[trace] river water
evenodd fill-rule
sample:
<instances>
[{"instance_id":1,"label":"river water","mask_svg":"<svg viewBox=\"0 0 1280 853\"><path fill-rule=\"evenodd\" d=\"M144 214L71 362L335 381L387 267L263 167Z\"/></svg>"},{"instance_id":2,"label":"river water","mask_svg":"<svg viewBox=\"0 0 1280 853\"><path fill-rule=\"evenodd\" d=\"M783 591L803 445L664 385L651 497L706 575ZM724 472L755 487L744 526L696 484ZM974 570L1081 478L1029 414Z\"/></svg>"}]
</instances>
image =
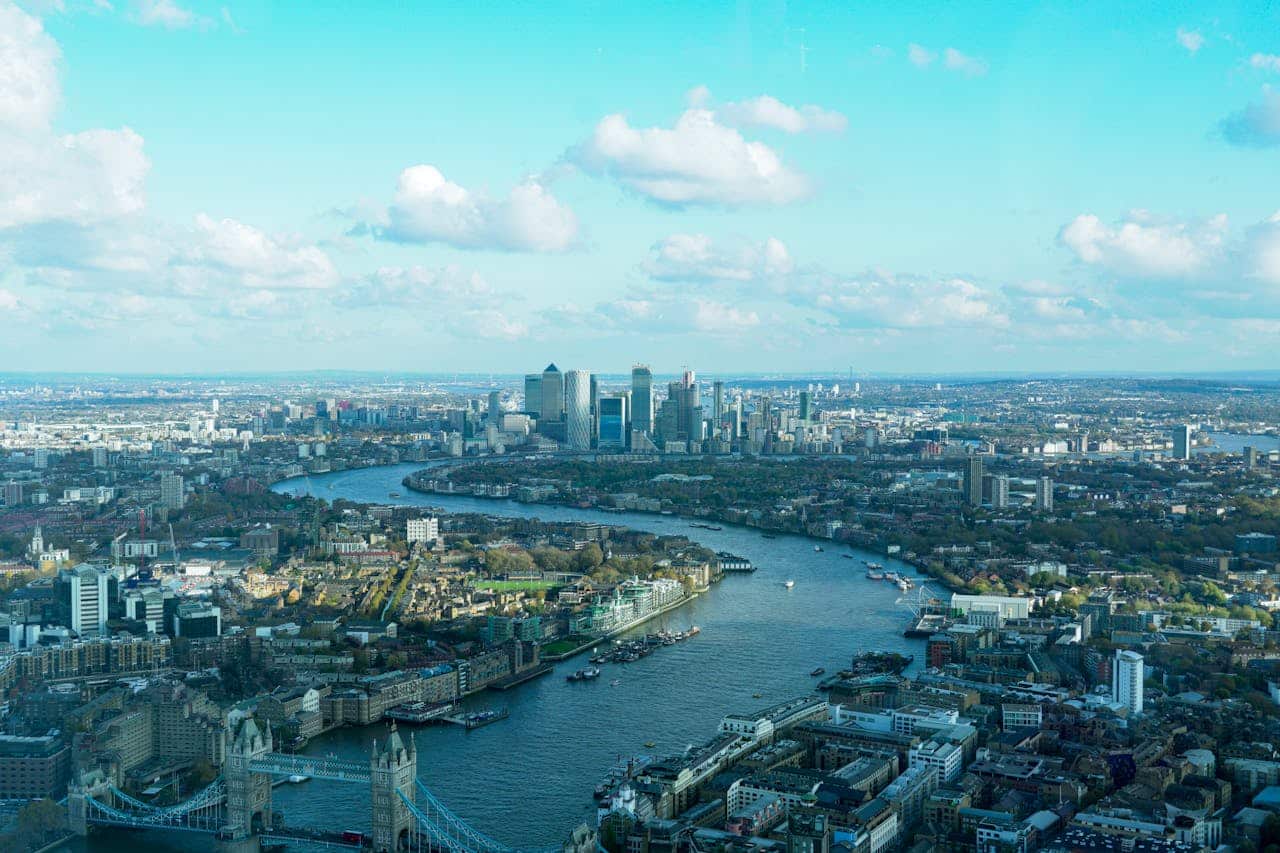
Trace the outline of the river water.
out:
<instances>
[{"instance_id":1,"label":"river water","mask_svg":"<svg viewBox=\"0 0 1280 853\"><path fill-rule=\"evenodd\" d=\"M882 556L828 543L816 553L815 540L788 535L766 540L759 531L726 525L719 531L692 528L688 521L669 516L609 512L410 492L400 484L405 475L425 466L415 463L300 478L276 484L276 492L386 504L433 506L452 512L472 512L560 521L588 520L665 534L683 534L707 547L748 557L759 569L751 575L729 575L707 593L637 630L641 633L662 626L675 630L698 624L701 635L626 665L607 664L596 682L567 683L564 675L586 664L584 656L561 662L552 674L503 693L481 694L468 700L473 707L509 707L510 719L470 732L449 725L415 728L420 779L456 812L496 839L514 845L553 845L562 842L577 823L594 817L593 788L619 758L640 754L669 754L711 737L724 713L754 709L810 692L816 679L808 674L819 665L831 672L848 664L851 654L868 650L897 651L922 657L922 642L901 637L907 615L895 586L865 579L865 558L914 576L912 568ZM370 822L367 789L314 780L276 788L275 804L289 824L366 831ZM314 740L306 751L366 761L373 739L385 737L386 726L340 729ZM93 851L137 849L118 836L104 834L76 847ZM148 835L147 849L182 851L188 842Z\"/></svg>"}]
</instances>

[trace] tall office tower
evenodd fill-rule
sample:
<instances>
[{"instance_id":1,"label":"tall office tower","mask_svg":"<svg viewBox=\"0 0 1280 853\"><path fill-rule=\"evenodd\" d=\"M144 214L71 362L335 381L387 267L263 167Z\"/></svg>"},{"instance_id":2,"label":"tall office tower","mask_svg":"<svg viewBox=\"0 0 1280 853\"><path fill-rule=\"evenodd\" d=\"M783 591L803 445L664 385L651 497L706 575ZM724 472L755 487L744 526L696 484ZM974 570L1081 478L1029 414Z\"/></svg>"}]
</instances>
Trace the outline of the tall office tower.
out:
<instances>
[{"instance_id":1,"label":"tall office tower","mask_svg":"<svg viewBox=\"0 0 1280 853\"><path fill-rule=\"evenodd\" d=\"M496 391L490 391L488 395L487 408L488 419L492 422L498 421L501 416L501 407L500 392Z\"/></svg>"},{"instance_id":2,"label":"tall office tower","mask_svg":"<svg viewBox=\"0 0 1280 853\"><path fill-rule=\"evenodd\" d=\"M24 484L12 480L4 485L4 495L5 505L9 507L15 507L21 505L23 501L24 491Z\"/></svg>"},{"instance_id":3,"label":"tall office tower","mask_svg":"<svg viewBox=\"0 0 1280 853\"><path fill-rule=\"evenodd\" d=\"M540 417L542 402L542 374L526 374L524 380L524 412L534 417Z\"/></svg>"},{"instance_id":4,"label":"tall office tower","mask_svg":"<svg viewBox=\"0 0 1280 853\"><path fill-rule=\"evenodd\" d=\"M735 401L735 406L733 430L735 438L741 437L743 433L744 423L744 402L742 396L738 395Z\"/></svg>"},{"instance_id":5,"label":"tall office tower","mask_svg":"<svg viewBox=\"0 0 1280 853\"><path fill-rule=\"evenodd\" d=\"M167 509L175 510L182 509L185 503L184 479L181 475L170 472L160 475L160 504Z\"/></svg>"},{"instance_id":6,"label":"tall office tower","mask_svg":"<svg viewBox=\"0 0 1280 853\"><path fill-rule=\"evenodd\" d=\"M561 421L564 414L565 390L564 376L553 362L543 371L541 385L541 396L540 419L546 421Z\"/></svg>"},{"instance_id":7,"label":"tall office tower","mask_svg":"<svg viewBox=\"0 0 1280 853\"><path fill-rule=\"evenodd\" d=\"M655 418L655 432L661 443L678 441L680 434L680 409L678 397L667 397L659 408Z\"/></svg>"},{"instance_id":8,"label":"tall office tower","mask_svg":"<svg viewBox=\"0 0 1280 853\"><path fill-rule=\"evenodd\" d=\"M1042 476L1037 479L1036 484L1034 508L1038 511L1045 512L1052 512L1054 508L1054 504L1053 489L1054 485L1052 479L1046 476Z\"/></svg>"},{"instance_id":9,"label":"tall office tower","mask_svg":"<svg viewBox=\"0 0 1280 853\"><path fill-rule=\"evenodd\" d=\"M654 419L653 380L652 373L649 367L645 365L634 365L632 371L631 416L632 428L650 435L654 432Z\"/></svg>"},{"instance_id":10,"label":"tall office tower","mask_svg":"<svg viewBox=\"0 0 1280 853\"><path fill-rule=\"evenodd\" d=\"M1144 702L1144 659L1139 653L1128 650L1117 650L1113 663L1112 684L1112 699L1125 706L1131 714L1142 714Z\"/></svg>"},{"instance_id":11,"label":"tall office tower","mask_svg":"<svg viewBox=\"0 0 1280 853\"><path fill-rule=\"evenodd\" d=\"M1005 475L995 475L992 479L991 504L993 508L1000 509L1008 508L1009 502L1009 478Z\"/></svg>"},{"instance_id":12,"label":"tall office tower","mask_svg":"<svg viewBox=\"0 0 1280 853\"><path fill-rule=\"evenodd\" d=\"M1250 446L1243 447L1243 460L1245 469L1253 469L1257 467L1258 457L1258 453L1257 448Z\"/></svg>"},{"instance_id":13,"label":"tall office tower","mask_svg":"<svg viewBox=\"0 0 1280 853\"><path fill-rule=\"evenodd\" d=\"M95 636L105 634L108 614L108 590L109 572L88 564L82 564L62 573L70 612L72 630L82 636Z\"/></svg>"},{"instance_id":14,"label":"tall office tower","mask_svg":"<svg viewBox=\"0 0 1280 853\"><path fill-rule=\"evenodd\" d=\"M596 417L598 412L599 388L598 377L594 374L590 374L590 415L592 419L593 437Z\"/></svg>"},{"instance_id":15,"label":"tall office tower","mask_svg":"<svg viewBox=\"0 0 1280 853\"><path fill-rule=\"evenodd\" d=\"M1089 447L1088 432L1082 432L1078 434L1076 443L1078 452L1084 454L1088 452Z\"/></svg>"},{"instance_id":16,"label":"tall office tower","mask_svg":"<svg viewBox=\"0 0 1280 853\"><path fill-rule=\"evenodd\" d=\"M801 391L799 395L799 419L807 423L811 417L811 395L809 391Z\"/></svg>"},{"instance_id":17,"label":"tall office tower","mask_svg":"<svg viewBox=\"0 0 1280 853\"><path fill-rule=\"evenodd\" d=\"M37 469L47 469L49 462L49 452L47 448L36 448L34 452L34 467Z\"/></svg>"},{"instance_id":18,"label":"tall office tower","mask_svg":"<svg viewBox=\"0 0 1280 853\"><path fill-rule=\"evenodd\" d=\"M1181 460L1188 460L1191 458L1192 436L1192 426L1183 424L1174 428L1173 433L1173 458Z\"/></svg>"},{"instance_id":19,"label":"tall office tower","mask_svg":"<svg viewBox=\"0 0 1280 853\"><path fill-rule=\"evenodd\" d=\"M596 421L597 447L601 449L625 449L630 431L628 420L628 411L629 394L625 392L601 397L597 402Z\"/></svg>"},{"instance_id":20,"label":"tall office tower","mask_svg":"<svg viewBox=\"0 0 1280 853\"><path fill-rule=\"evenodd\" d=\"M772 421L773 417L772 410L772 402L770 397L763 397L757 409L761 416L761 428L767 432L772 432Z\"/></svg>"},{"instance_id":21,"label":"tall office tower","mask_svg":"<svg viewBox=\"0 0 1280 853\"><path fill-rule=\"evenodd\" d=\"M94 447L92 450L92 464L95 469L103 469L107 467L107 449L104 447Z\"/></svg>"},{"instance_id":22,"label":"tall office tower","mask_svg":"<svg viewBox=\"0 0 1280 853\"><path fill-rule=\"evenodd\" d=\"M983 463L981 457L973 456L968 459L963 485L966 502L972 506L980 506L982 502L983 482Z\"/></svg>"},{"instance_id":23,"label":"tall office tower","mask_svg":"<svg viewBox=\"0 0 1280 853\"><path fill-rule=\"evenodd\" d=\"M590 372L579 370L571 370L563 375L564 381L566 433L566 443L569 448L576 450L589 450L591 445Z\"/></svg>"},{"instance_id":24,"label":"tall office tower","mask_svg":"<svg viewBox=\"0 0 1280 853\"><path fill-rule=\"evenodd\" d=\"M714 437L719 438L721 433L725 414L724 401L724 382L716 379L713 383L713 413L712 420Z\"/></svg>"},{"instance_id":25,"label":"tall office tower","mask_svg":"<svg viewBox=\"0 0 1280 853\"><path fill-rule=\"evenodd\" d=\"M679 397L680 405L681 431L690 443L699 443L703 440L704 424L704 414L700 394L700 387L695 378L693 371L685 371L680 384L680 393Z\"/></svg>"}]
</instances>

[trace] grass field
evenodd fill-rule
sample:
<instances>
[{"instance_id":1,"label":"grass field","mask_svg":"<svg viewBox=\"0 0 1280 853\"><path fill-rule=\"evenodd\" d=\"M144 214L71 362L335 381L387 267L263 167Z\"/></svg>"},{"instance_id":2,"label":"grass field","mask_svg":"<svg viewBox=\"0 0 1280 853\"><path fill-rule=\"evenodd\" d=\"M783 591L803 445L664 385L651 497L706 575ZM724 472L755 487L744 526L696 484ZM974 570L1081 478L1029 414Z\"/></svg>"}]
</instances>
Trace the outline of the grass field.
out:
<instances>
[{"instance_id":1,"label":"grass field","mask_svg":"<svg viewBox=\"0 0 1280 853\"><path fill-rule=\"evenodd\" d=\"M574 635L567 638L555 641L551 643L544 645L541 650L544 655L556 655L567 654L585 643L590 641L592 638L581 635Z\"/></svg>"},{"instance_id":2,"label":"grass field","mask_svg":"<svg viewBox=\"0 0 1280 853\"><path fill-rule=\"evenodd\" d=\"M529 592L550 589L558 585L554 582L543 580L513 581L487 580L477 580L473 586L478 589L500 592L523 591Z\"/></svg>"}]
</instances>

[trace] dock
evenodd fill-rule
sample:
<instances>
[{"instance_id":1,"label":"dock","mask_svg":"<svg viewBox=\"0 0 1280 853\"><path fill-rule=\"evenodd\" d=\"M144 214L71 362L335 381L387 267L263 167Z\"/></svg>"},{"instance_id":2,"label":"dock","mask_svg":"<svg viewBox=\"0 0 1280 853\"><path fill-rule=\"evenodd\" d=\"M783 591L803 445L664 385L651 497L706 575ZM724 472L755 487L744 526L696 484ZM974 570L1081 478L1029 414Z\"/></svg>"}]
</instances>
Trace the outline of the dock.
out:
<instances>
[{"instance_id":1,"label":"dock","mask_svg":"<svg viewBox=\"0 0 1280 853\"><path fill-rule=\"evenodd\" d=\"M479 728L509 718L509 710L505 707L497 710L487 710L475 712L463 713L437 718L444 722L461 726L468 730Z\"/></svg>"},{"instance_id":2,"label":"dock","mask_svg":"<svg viewBox=\"0 0 1280 853\"><path fill-rule=\"evenodd\" d=\"M500 691L505 691L552 672L555 668L549 663L543 663L536 667L518 672L490 684L488 688Z\"/></svg>"},{"instance_id":3,"label":"dock","mask_svg":"<svg viewBox=\"0 0 1280 853\"><path fill-rule=\"evenodd\" d=\"M415 703L393 707L384 712L384 717L398 722L414 724L424 724L444 717L457 709L457 705L453 701L433 704L423 703Z\"/></svg>"}]
</instances>

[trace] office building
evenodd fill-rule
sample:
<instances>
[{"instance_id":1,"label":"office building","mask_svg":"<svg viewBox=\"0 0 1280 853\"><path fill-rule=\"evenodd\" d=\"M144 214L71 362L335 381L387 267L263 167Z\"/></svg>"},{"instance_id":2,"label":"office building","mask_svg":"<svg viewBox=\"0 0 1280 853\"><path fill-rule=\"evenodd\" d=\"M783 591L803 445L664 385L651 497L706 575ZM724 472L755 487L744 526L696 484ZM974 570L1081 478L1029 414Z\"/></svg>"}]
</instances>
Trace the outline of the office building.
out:
<instances>
[{"instance_id":1,"label":"office building","mask_svg":"<svg viewBox=\"0 0 1280 853\"><path fill-rule=\"evenodd\" d=\"M808 422L811 418L811 394L807 391L801 391L799 395L799 417L801 421Z\"/></svg>"},{"instance_id":2,"label":"office building","mask_svg":"<svg viewBox=\"0 0 1280 853\"><path fill-rule=\"evenodd\" d=\"M70 628L80 636L97 636L105 634L108 614L110 571L88 564L81 564L60 574L66 593L66 602L70 610Z\"/></svg>"},{"instance_id":3,"label":"office building","mask_svg":"<svg viewBox=\"0 0 1280 853\"><path fill-rule=\"evenodd\" d=\"M108 463L107 451L105 447L94 447L92 450L92 464L94 468L99 469L106 468Z\"/></svg>"},{"instance_id":4,"label":"office building","mask_svg":"<svg viewBox=\"0 0 1280 853\"><path fill-rule=\"evenodd\" d=\"M628 395L624 393L603 396L598 402L596 420L597 447L601 449L625 449L630 431L628 420Z\"/></svg>"},{"instance_id":5,"label":"office building","mask_svg":"<svg viewBox=\"0 0 1280 853\"><path fill-rule=\"evenodd\" d=\"M490 391L488 395L487 415L490 422L495 424L500 420L501 414L501 403L499 391Z\"/></svg>"},{"instance_id":6,"label":"office building","mask_svg":"<svg viewBox=\"0 0 1280 853\"><path fill-rule=\"evenodd\" d=\"M45 448L36 448L34 452L34 468L42 470L47 469L49 462L49 451Z\"/></svg>"},{"instance_id":7,"label":"office building","mask_svg":"<svg viewBox=\"0 0 1280 853\"><path fill-rule=\"evenodd\" d=\"M701 401L699 384L693 371L685 371L678 389L680 430L685 439L692 445L700 444L703 439L704 425L704 413Z\"/></svg>"},{"instance_id":8,"label":"office building","mask_svg":"<svg viewBox=\"0 0 1280 853\"><path fill-rule=\"evenodd\" d=\"M174 637L195 638L208 638L221 636L221 608L209 602L185 602L178 605L172 620L172 633Z\"/></svg>"},{"instance_id":9,"label":"office building","mask_svg":"<svg viewBox=\"0 0 1280 853\"><path fill-rule=\"evenodd\" d=\"M1043 476L1038 478L1036 482L1035 501L1034 506L1037 511L1044 512L1052 512L1054 508L1053 485L1053 480L1047 476Z\"/></svg>"},{"instance_id":10,"label":"office building","mask_svg":"<svg viewBox=\"0 0 1280 853\"><path fill-rule=\"evenodd\" d=\"M720 437L722 429L725 412L724 389L724 384L722 380L715 380L713 383L713 400L712 431L715 437Z\"/></svg>"},{"instance_id":11,"label":"office building","mask_svg":"<svg viewBox=\"0 0 1280 853\"><path fill-rule=\"evenodd\" d=\"M632 428L649 435L654 434L654 417L653 380L652 373L649 367L644 365L635 365L632 370L631 415Z\"/></svg>"},{"instance_id":12,"label":"office building","mask_svg":"<svg viewBox=\"0 0 1280 853\"><path fill-rule=\"evenodd\" d=\"M566 426L566 443L569 448L575 450L589 450L591 446L592 423L591 418L590 384L591 378L587 371L571 370L564 374L564 407Z\"/></svg>"},{"instance_id":13,"label":"office building","mask_svg":"<svg viewBox=\"0 0 1280 853\"><path fill-rule=\"evenodd\" d=\"M1009 503L1009 478L1005 475L994 475L991 481L991 507L997 509L1004 509L1008 507Z\"/></svg>"},{"instance_id":14,"label":"office building","mask_svg":"<svg viewBox=\"0 0 1280 853\"><path fill-rule=\"evenodd\" d=\"M538 417L541 411L542 399L542 374L526 374L524 380L524 412L534 417Z\"/></svg>"},{"instance_id":15,"label":"office building","mask_svg":"<svg viewBox=\"0 0 1280 853\"><path fill-rule=\"evenodd\" d=\"M1257 467L1258 461L1258 451L1256 447L1248 446L1243 447L1243 458L1245 469L1253 469Z\"/></svg>"},{"instance_id":16,"label":"office building","mask_svg":"<svg viewBox=\"0 0 1280 853\"><path fill-rule=\"evenodd\" d=\"M1192 426L1183 424L1175 427L1173 433L1173 458L1180 460L1188 460L1191 458L1192 438Z\"/></svg>"},{"instance_id":17,"label":"office building","mask_svg":"<svg viewBox=\"0 0 1280 853\"><path fill-rule=\"evenodd\" d=\"M171 472L160 475L160 504L163 508L171 510L181 510L185 504L185 490L183 476Z\"/></svg>"},{"instance_id":18,"label":"office building","mask_svg":"<svg viewBox=\"0 0 1280 853\"><path fill-rule=\"evenodd\" d=\"M47 798L58 799L64 794L71 767L71 749L56 729L41 736L22 736L0 733L0 799L15 800Z\"/></svg>"},{"instance_id":19,"label":"office building","mask_svg":"<svg viewBox=\"0 0 1280 853\"><path fill-rule=\"evenodd\" d=\"M407 520L406 542L410 544L421 542L431 542L439 539L439 519L433 516Z\"/></svg>"},{"instance_id":20,"label":"office building","mask_svg":"<svg viewBox=\"0 0 1280 853\"><path fill-rule=\"evenodd\" d=\"M6 506L13 507L21 505L23 501L24 491L24 484L14 481L10 481L4 485L4 498Z\"/></svg>"},{"instance_id":21,"label":"office building","mask_svg":"<svg viewBox=\"0 0 1280 853\"><path fill-rule=\"evenodd\" d=\"M1112 682L1112 696L1115 701L1125 706L1131 714L1143 714L1144 688L1144 662L1141 654L1128 650L1117 650L1113 663Z\"/></svg>"},{"instance_id":22,"label":"office building","mask_svg":"<svg viewBox=\"0 0 1280 853\"><path fill-rule=\"evenodd\" d=\"M963 489L966 502L971 506L980 506L982 502L983 482L983 463L981 457L971 456L968 460L963 483Z\"/></svg>"},{"instance_id":23,"label":"office building","mask_svg":"<svg viewBox=\"0 0 1280 853\"><path fill-rule=\"evenodd\" d=\"M563 375L553 362L543 372L541 379L541 394L540 419L546 421L561 421L564 413L565 384Z\"/></svg>"}]
</instances>

